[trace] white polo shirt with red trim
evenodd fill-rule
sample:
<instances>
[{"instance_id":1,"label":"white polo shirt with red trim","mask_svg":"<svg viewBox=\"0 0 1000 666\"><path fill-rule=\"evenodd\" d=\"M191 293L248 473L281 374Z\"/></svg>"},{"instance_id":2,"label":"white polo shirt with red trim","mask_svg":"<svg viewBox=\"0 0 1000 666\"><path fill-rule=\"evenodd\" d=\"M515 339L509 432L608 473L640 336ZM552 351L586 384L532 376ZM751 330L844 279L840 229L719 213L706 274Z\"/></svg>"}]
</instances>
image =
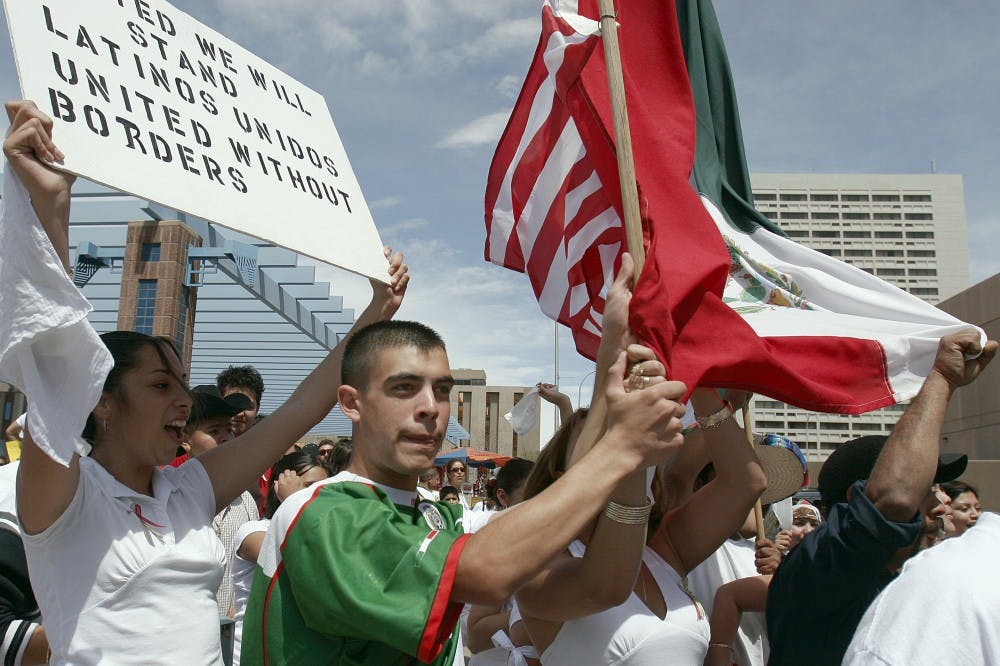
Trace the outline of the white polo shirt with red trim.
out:
<instances>
[{"instance_id":1,"label":"white polo shirt with red trim","mask_svg":"<svg viewBox=\"0 0 1000 666\"><path fill-rule=\"evenodd\" d=\"M224 565L224 550L211 526L216 502L209 477L201 463L193 458L181 467L154 470L152 497L140 494L119 482L95 460L80 457L80 481L73 499L62 515L42 533L23 537L32 586L39 605L54 664L214 664L222 662L216 596Z\"/></svg>"}]
</instances>

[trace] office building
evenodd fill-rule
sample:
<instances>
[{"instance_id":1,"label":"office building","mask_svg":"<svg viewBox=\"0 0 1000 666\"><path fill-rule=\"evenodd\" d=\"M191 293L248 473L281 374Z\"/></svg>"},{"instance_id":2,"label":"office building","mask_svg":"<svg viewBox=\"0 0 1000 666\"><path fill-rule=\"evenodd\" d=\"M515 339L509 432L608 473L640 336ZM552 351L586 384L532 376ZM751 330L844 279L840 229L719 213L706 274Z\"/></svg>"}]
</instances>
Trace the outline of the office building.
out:
<instances>
[{"instance_id":1,"label":"office building","mask_svg":"<svg viewBox=\"0 0 1000 666\"><path fill-rule=\"evenodd\" d=\"M461 441L459 446L467 446L511 456L535 459L539 451L539 426L524 435L518 435L504 417L532 387L488 386L484 370L453 369L452 374L456 383L451 392L451 415L470 435L469 439Z\"/></svg>"},{"instance_id":2,"label":"office building","mask_svg":"<svg viewBox=\"0 0 1000 666\"><path fill-rule=\"evenodd\" d=\"M969 265L962 177L958 175L920 174L754 174L750 175L756 208L778 224L795 241L858 267L935 305L969 287ZM859 416L821 414L794 408L759 395L752 406L757 431L782 433L797 442L810 460L824 460L838 443L866 434L887 434L906 408L901 404Z\"/></svg>"}]
</instances>

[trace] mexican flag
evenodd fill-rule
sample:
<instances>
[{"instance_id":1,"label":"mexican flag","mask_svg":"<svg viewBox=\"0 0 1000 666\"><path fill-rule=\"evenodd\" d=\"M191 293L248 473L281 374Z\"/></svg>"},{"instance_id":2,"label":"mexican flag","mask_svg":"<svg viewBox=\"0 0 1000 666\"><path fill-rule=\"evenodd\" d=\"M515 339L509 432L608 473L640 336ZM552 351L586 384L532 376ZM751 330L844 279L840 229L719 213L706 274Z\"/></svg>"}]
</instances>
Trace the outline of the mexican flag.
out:
<instances>
[{"instance_id":1,"label":"mexican flag","mask_svg":"<svg viewBox=\"0 0 1000 666\"><path fill-rule=\"evenodd\" d=\"M861 270L795 243L753 208L731 76L714 12L708 0L631 0L618 5L623 68L647 258L631 304L631 329L662 357L671 376L689 385L745 389L814 411L861 413L913 398L931 368L939 338L968 326L921 300ZM605 62L599 39L597 0L545 0L542 7L542 33L528 75L491 165L486 194L487 260L527 273L543 312L571 327L579 351L593 359L599 337L604 298L624 250L621 201Z\"/></svg>"}]
</instances>

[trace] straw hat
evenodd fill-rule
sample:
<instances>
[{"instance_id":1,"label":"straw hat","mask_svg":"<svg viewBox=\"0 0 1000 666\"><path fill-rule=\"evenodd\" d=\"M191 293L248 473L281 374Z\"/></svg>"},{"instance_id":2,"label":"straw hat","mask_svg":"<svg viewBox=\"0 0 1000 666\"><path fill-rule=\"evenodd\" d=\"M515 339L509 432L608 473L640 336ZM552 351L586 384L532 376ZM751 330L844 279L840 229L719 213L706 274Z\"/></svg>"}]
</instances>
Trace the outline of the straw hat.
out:
<instances>
[{"instance_id":1,"label":"straw hat","mask_svg":"<svg viewBox=\"0 0 1000 666\"><path fill-rule=\"evenodd\" d=\"M774 433L761 436L754 447L768 480L768 486L760 499L762 504L768 504L779 501L792 495L807 484L809 480L806 461L798 446L790 440Z\"/></svg>"}]
</instances>

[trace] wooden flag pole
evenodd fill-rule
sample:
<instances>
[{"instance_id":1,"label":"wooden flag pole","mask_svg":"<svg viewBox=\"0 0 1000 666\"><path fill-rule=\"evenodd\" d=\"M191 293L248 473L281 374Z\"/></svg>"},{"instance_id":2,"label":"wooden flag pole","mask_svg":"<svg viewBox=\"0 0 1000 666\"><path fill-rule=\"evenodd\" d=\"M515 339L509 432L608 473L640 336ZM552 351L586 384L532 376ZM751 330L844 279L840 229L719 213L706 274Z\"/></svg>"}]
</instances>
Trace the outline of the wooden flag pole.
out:
<instances>
[{"instance_id":1,"label":"wooden flag pole","mask_svg":"<svg viewBox=\"0 0 1000 666\"><path fill-rule=\"evenodd\" d=\"M749 397L747 403L743 405L742 412L744 427L748 442L752 449L754 446L753 431L749 403ZM758 539L765 539L765 532L763 518L762 504L759 498L755 501L754 509L754 513Z\"/></svg>"},{"instance_id":2,"label":"wooden flag pole","mask_svg":"<svg viewBox=\"0 0 1000 666\"><path fill-rule=\"evenodd\" d=\"M633 284L637 281L644 265L645 256L630 132L625 96L617 29L616 14L613 0L599 0L600 25L608 78L615 135L617 160L621 190L627 246L635 265Z\"/></svg>"}]
</instances>

